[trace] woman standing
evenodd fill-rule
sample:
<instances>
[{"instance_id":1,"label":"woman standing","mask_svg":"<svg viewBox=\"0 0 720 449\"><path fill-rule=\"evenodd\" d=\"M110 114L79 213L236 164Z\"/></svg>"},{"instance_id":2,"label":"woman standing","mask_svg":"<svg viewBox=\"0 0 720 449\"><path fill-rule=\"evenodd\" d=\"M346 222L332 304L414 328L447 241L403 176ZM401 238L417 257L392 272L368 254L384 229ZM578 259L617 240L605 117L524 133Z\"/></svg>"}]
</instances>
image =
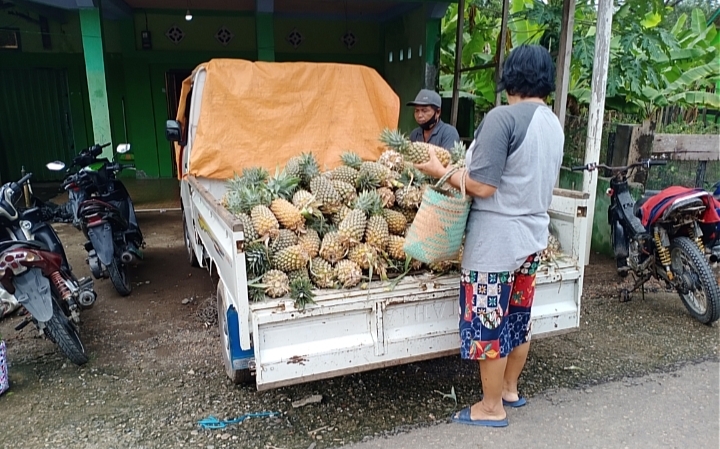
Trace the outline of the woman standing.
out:
<instances>
[{"instance_id":1,"label":"woman standing","mask_svg":"<svg viewBox=\"0 0 720 449\"><path fill-rule=\"evenodd\" d=\"M460 297L460 321L461 355L463 359L478 360L483 393L480 401L454 415L452 421L465 424L500 427L509 425L503 405L518 407L525 404L525 398L519 396L517 384L528 354L531 331L530 317L535 288L535 275L541 251L547 247L549 219L548 212L563 156L564 134L557 118L544 100L554 90L555 66L548 51L538 45L523 45L513 50L505 63L498 91L506 90L509 105L493 108L478 127L466 156L467 170L454 173L448 182L459 189L461 177L466 176L466 191L473 199L466 229L462 265ZM447 171L431 151L431 161L416 166L421 172L440 179Z\"/></svg>"}]
</instances>

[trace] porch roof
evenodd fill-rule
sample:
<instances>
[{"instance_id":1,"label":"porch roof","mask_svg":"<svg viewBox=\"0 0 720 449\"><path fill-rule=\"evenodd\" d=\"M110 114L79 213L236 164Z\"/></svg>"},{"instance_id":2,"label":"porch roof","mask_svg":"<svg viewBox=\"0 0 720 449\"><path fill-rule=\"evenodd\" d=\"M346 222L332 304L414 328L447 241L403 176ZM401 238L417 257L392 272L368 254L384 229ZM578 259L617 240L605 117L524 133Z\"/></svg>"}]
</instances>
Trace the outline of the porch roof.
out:
<instances>
[{"instance_id":1,"label":"porch roof","mask_svg":"<svg viewBox=\"0 0 720 449\"><path fill-rule=\"evenodd\" d=\"M53 9L72 10L101 7L104 18L111 20L130 18L133 10L183 10L190 9L194 14L205 11L256 12L272 12L278 17L284 16L332 19L384 21L405 13L425 3L436 4L431 10L430 17L441 18L450 3L457 3L458 0L452 0L440 2L429 0L105 0L101 2L97 0L17 0L22 3L28 3Z\"/></svg>"}]
</instances>

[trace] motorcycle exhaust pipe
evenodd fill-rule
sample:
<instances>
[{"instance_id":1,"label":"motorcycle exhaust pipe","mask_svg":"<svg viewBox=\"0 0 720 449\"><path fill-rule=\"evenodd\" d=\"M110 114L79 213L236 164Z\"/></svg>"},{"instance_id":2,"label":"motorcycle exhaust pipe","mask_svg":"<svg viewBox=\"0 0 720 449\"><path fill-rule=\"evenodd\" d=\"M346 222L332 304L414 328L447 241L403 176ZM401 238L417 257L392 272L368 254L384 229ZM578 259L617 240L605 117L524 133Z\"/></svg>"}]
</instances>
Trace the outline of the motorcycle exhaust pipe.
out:
<instances>
[{"instance_id":1,"label":"motorcycle exhaust pipe","mask_svg":"<svg viewBox=\"0 0 720 449\"><path fill-rule=\"evenodd\" d=\"M122 253L121 257L121 261L126 264L132 262L133 258L133 256L130 252L126 251Z\"/></svg>"},{"instance_id":2,"label":"motorcycle exhaust pipe","mask_svg":"<svg viewBox=\"0 0 720 449\"><path fill-rule=\"evenodd\" d=\"M91 291L84 291L79 294L78 298L78 302L81 306L86 308L91 307L94 303L96 299L96 295Z\"/></svg>"}]
</instances>

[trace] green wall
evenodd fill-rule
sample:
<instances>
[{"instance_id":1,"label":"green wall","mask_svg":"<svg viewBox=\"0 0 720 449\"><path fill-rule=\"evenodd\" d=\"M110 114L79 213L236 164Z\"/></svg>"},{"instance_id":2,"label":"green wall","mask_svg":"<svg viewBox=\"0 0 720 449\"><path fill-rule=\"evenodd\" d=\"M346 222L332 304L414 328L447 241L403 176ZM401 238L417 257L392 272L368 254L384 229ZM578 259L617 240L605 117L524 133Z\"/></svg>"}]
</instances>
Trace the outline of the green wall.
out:
<instances>
[{"instance_id":1,"label":"green wall","mask_svg":"<svg viewBox=\"0 0 720 449\"><path fill-rule=\"evenodd\" d=\"M406 106L407 102L412 100L423 86L424 78L425 60L427 52L425 8L423 7L415 10L405 16L388 22L384 27L384 74L385 78L399 96L401 105L400 112L399 128L404 132L408 133L417 126L413 116L413 108Z\"/></svg>"},{"instance_id":2,"label":"green wall","mask_svg":"<svg viewBox=\"0 0 720 449\"><path fill-rule=\"evenodd\" d=\"M166 71L178 71L188 73L199 64L214 58L237 58L256 60L259 55L255 13L197 11L191 23L184 20L185 10L136 10L131 19L115 21L102 20L105 71L112 140L115 145L127 141L132 144L138 177L173 177L172 147L164 138L165 121L168 117L166 90ZM427 26L426 9L424 5L391 22L382 24L363 21L333 21L302 18L272 18L274 37L272 52L276 61L336 62L366 65L375 69L385 77L401 98L401 129L408 131L415 127L411 108L404 106L423 85L425 62L428 57L435 58L435 48L427 49L428 35L437 36L439 32L439 20ZM51 50L43 49L38 26L0 11L0 27L17 23L22 33L22 51L0 51L0 64L27 68L54 67L66 70L69 96L73 152L93 143L93 131L88 94L79 16L77 11L63 11L61 22L50 20ZM297 49L285 39L294 28L303 33L304 41ZM177 43L170 40L165 34L174 25L184 32L184 38ZM223 26L234 34L225 46L214 37ZM349 50L341 40L346 30L353 31L357 43ZM142 49L141 32L146 29L151 32L152 50ZM393 63L387 59L390 51L394 56ZM399 51L403 51L403 61L399 60Z\"/></svg>"}]
</instances>

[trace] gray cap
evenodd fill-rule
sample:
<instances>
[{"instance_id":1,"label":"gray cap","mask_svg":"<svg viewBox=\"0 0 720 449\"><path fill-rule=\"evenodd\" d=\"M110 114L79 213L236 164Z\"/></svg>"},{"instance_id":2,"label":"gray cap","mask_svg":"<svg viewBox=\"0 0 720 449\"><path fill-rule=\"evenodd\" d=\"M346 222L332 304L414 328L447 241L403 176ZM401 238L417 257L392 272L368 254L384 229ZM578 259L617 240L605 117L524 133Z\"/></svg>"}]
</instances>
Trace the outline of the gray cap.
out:
<instances>
[{"instance_id":1,"label":"gray cap","mask_svg":"<svg viewBox=\"0 0 720 449\"><path fill-rule=\"evenodd\" d=\"M423 106L430 105L441 109L441 98L439 94L431 90L426 89L422 89L417 95L414 101L408 102L406 106Z\"/></svg>"}]
</instances>

